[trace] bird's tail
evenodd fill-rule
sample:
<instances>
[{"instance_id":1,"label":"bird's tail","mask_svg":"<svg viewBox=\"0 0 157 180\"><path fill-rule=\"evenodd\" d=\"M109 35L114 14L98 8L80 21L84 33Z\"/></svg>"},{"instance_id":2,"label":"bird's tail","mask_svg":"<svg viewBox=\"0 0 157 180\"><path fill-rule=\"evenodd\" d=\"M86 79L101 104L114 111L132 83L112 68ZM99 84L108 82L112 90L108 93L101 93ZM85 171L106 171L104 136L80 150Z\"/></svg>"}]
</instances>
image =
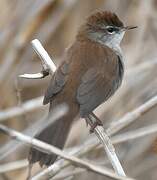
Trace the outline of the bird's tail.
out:
<instances>
[{"instance_id":1,"label":"bird's tail","mask_svg":"<svg viewBox=\"0 0 157 180\"><path fill-rule=\"evenodd\" d=\"M75 119L76 113L71 113L70 111L65 115L63 116L59 119L47 127L34 137L36 138L47 143L57 147L61 149L63 148L65 143L73 121ZM38 161L42 167L44 165L48 166L52 164L53 164L57 157L57 155L53 154L47 154L33 148L30 149L29 158L28 157L30 164L34 163ZM52 114L51 115L52 117Z\"/></svg>"}]
</instances>

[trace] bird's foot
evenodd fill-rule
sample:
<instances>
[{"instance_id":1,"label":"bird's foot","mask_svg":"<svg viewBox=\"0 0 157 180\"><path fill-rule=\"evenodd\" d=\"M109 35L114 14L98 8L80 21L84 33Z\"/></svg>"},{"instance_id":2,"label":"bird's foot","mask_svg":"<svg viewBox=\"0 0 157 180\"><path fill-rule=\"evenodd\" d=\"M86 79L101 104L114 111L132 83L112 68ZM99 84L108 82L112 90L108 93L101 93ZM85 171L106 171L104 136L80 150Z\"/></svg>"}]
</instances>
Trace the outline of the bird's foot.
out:
<instances>
[{"instance_id":1,"label":"bird's foot","mask_svg":"<svg viewBox=\"0 0 157 180\"><path fill-rule=\"evenodd\" d=\"M99 126L103 126L102 122L100 121L102 120L97 119L96 120L92 125L90 129L90 133L93 133L96 127Z\"/></svg>"}]
</instances>

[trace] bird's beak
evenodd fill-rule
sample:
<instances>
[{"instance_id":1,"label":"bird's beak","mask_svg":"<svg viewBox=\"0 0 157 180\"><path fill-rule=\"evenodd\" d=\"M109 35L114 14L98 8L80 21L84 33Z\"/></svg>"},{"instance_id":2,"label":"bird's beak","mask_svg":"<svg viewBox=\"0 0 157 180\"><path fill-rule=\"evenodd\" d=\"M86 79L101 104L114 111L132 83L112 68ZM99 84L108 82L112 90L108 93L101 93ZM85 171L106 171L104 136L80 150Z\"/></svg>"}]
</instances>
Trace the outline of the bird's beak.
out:
<instances>
[{"instance_id":1,"label":"bird's beak","mask_svg":"<svg viewBox=\"0 0 157 180\"><path fill-rule=\"evenodd\" d=\"M123 30L128 31L126 30L131 30L137 28L137 26L126 26L126 28L125 26Z\"/></svg>"}]
</instances>

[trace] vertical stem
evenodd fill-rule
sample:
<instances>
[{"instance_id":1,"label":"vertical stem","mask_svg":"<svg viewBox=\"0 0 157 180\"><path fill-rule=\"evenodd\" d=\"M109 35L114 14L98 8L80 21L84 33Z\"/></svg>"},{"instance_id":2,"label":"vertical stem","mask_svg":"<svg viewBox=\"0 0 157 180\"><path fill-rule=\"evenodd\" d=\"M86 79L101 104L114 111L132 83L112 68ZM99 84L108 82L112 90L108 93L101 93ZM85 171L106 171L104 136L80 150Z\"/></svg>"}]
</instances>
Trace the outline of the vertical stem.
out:
<instances>
[{"instance_id":1,"label":"vertical stem","mask_svg":"<svg viewBox=\"0 0 157 180\"><path fill-rule=\"evenodd\" d=\"M126 175L118 158L115 152L115 149L110 139L106 133L103 127L104 126L96 126L94 130L95 135L97 136L103 146L108 157L113 167L113 168L118 175L122 176L126 176ZM95 113L91 113L86 119L88 123L91 127L96 123L97 119L97 117L93 114Z\"/></svg>"}]
</instances>

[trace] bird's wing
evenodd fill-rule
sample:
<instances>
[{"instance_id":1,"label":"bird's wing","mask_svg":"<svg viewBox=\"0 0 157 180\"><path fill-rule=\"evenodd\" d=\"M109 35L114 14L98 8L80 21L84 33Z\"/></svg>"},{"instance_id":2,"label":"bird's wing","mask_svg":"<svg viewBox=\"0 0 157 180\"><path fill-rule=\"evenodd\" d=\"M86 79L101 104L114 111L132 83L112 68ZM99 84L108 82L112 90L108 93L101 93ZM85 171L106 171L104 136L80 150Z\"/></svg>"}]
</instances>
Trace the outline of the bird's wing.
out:
<instances>
[{"instance_id":1,"label":"bird's wing","mask_svg":"<svg viewBox=\"0 0 157 180\"><path fill-rule=\"evenodd\" d=\"M97 68L91 68L86 72L82 78L81 84L80 85L77 91L77 101L79 102L80 106L80 113L81 117L84 117L90 113L98 106L106 100L114 93L117 88L116 87L116 79L113 77L115 76L107 77L104 75L104 73L99 72Z\"/></svg>"},{"instance_id":2,"label":"bird's wing","mask_svg":"<svg viewBox=\"0 0 157 180\"><path fill-rule=\"evenodd\" d=\"M64 61L57 70L54 74L47 89L44 97L43 104L46 104L50 102L54 96L55 95L61 91L65 84L67 80L67 77L69 73L69 63L65 61Z\"/></svg>"}]
</instances>

